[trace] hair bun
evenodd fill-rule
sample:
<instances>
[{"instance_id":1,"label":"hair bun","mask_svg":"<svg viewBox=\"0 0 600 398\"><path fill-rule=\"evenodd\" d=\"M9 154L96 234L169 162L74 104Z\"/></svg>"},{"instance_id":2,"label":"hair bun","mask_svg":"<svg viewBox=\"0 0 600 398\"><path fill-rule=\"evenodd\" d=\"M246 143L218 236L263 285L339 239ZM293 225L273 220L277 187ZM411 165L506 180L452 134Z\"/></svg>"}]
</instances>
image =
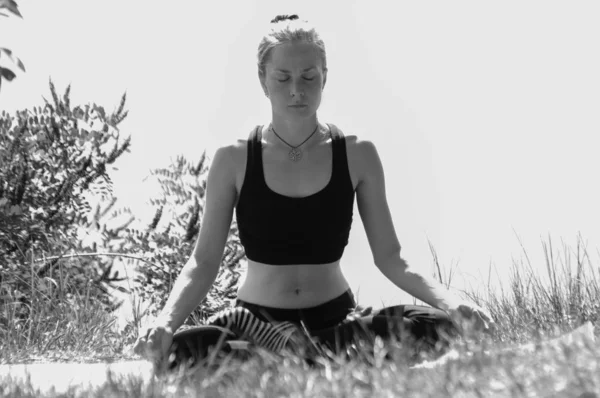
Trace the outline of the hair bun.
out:
<instances>
[{"instance_id":1,"label":"hair bun","mask_svg":"<svg viewBox=\"0 0 600 398\"><path fill-rule=\"evenodd\" d=\"M295 20L299 19L299 16L295 14L291 15L277 15L273 20L272 18L271 23L276 23L280 21L289 20Z\"/></svg>"}]
</instances>

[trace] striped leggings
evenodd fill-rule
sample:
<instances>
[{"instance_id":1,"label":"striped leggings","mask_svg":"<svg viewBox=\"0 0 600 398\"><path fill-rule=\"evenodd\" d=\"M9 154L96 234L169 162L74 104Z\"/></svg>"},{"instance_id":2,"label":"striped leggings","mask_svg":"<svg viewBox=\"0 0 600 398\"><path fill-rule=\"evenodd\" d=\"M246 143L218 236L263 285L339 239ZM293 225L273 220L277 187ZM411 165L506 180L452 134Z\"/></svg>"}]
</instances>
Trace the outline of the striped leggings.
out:
<instances>
[{"instance_id":1,"label":"striped leggings","mask_svg":"<svg viewBox=\"0 0 600 398\"><path fill-rule=\"evenodd\" d=\"M326 349L337 355L342 354L348 355L348 348L358 342L373 342L377 335L385 341L393 338L401 342L408 342L426 350L445 348L458 333L445 312L429 307L413 305L399 305L384 308L366 315L355 313L356 302L350 289L341 295L319 306L299 309L286 309L267 307L245 302L238 299L233 308L224 311L211 318L206 325L194 327L175 333L173 340L175 359L169 367L173 368L182 363L195 364L209 355L209 349L223 343L219 348L227 352L231 351L228 341L241 340L274 352L290 351L303 354L309 363L322 349Z\"/></svg>"}]
</instances>

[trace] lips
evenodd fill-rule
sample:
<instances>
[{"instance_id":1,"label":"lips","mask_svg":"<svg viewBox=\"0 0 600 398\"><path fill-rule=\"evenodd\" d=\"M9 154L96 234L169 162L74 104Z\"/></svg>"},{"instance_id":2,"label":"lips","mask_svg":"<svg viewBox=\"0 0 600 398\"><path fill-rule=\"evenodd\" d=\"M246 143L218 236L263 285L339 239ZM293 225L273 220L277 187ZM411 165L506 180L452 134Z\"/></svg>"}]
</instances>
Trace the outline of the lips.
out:
<instances>
[{"instance_id":1,"label":"lips","mask_svg":"<svg viewBox=\"0 0 600 398\"><path fill-rule=\"evenodd\" d=\"M305 107L308 105L304 104L293 104L295 105L290 105L290 107Z\"/></svg>"}]
</instances>

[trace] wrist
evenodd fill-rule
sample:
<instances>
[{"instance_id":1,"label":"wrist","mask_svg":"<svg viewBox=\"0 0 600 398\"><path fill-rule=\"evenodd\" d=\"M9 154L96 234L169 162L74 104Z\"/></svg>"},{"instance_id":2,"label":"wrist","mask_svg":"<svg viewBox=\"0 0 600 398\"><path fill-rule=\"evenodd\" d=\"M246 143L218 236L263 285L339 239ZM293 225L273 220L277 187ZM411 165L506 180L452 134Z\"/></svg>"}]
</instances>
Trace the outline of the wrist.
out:
<instances>
[{"instance_id":1,"label":"wrist","mask_svg":"<svg viewBox=\"0 0 600 398\"><path fill-rule=\"evenodd\" d=\"M155 318L154 323L154 325L158 327L162 327L169 330L173 333L178 329L180 325L177 322L170 314L160 314Z\"/></svg>"}]
</instances>

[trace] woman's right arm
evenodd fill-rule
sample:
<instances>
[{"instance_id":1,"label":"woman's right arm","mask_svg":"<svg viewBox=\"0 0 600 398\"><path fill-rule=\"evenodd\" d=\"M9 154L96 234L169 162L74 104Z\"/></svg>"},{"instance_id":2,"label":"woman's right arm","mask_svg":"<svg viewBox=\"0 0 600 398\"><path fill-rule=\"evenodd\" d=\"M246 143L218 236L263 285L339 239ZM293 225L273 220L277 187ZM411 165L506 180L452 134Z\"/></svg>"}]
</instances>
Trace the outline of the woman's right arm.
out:
<instances>
[{"instance_id":1,"label":"woman's right arm","mask_svg":"<svg viewBox=\"0 0 600 398\"><path fill-rule=\"evenodd\" d=\"M231 225L234 205L237 193L235 185L235 166L233 153L235 149L232 145L217 149L208 173L205 196L205 203L199 235L193 252L174 284L168 300L156 320L158 324L168 327L173 333L180 327L189 315L207 295L218 274L223 253Z\"/></svg>"}]
</instances>

